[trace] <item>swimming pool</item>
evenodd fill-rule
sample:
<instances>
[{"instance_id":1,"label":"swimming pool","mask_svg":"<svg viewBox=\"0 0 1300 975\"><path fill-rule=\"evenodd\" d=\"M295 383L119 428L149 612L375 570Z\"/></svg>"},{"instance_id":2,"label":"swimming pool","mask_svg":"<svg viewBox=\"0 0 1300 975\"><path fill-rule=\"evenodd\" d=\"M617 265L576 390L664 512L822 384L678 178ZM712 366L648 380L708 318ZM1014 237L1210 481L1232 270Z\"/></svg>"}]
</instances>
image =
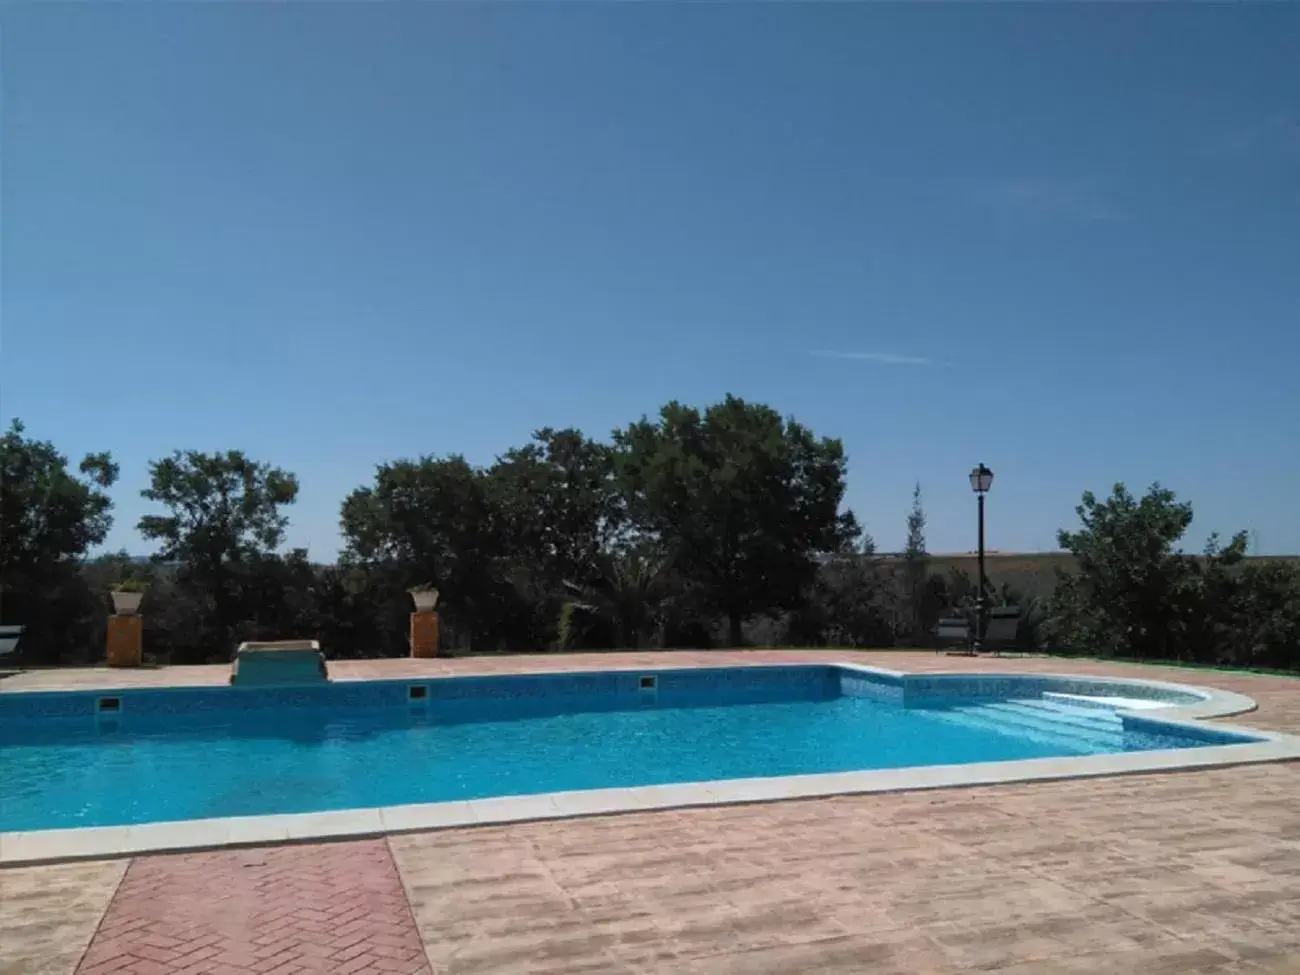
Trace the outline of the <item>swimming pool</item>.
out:
<instances>
[{"instance_id":1,"label":"swimming pool","mask_svg":"<svg viewBox=\"0 0 1300 975\"><path fill-rule=\"evenodd\" d=\"M48 830L404 806L493 798L934 766L952 766L1247 745L1263 740L1237 732L1136 717L1095 702L1116 691L1117 682L1053 678L911 677L842 665L777 666L337 683L311 688L223 688L0 694L0 831ZM1146 693L1176 707L1200 700L1191 692L1147 687Z\"/></svg>"}]
</instances>

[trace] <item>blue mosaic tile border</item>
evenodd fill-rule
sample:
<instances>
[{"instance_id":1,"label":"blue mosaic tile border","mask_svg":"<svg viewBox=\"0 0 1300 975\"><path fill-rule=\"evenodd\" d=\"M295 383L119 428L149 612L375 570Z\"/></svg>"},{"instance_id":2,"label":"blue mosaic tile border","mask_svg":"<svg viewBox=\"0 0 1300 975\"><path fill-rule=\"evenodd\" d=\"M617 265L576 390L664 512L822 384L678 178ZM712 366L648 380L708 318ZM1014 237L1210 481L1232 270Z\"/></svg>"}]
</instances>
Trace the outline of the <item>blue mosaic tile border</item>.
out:
<instances>
[{"instance_id":1,"label":"blue mosaic tile border","mask_svg":"<svg viewBox=\"0 0 1300 975\"><path fill-rule=\"evenodd\" d=\"M828 666L795 665L733 668L695 668L665 671L655 670L577 674L551 674L440 678L413 682L428 687L428 700L484 699L488 700L638 695L646 693L665 694L779 689L823 693L834 688L835 670ZM655 688L647 690L641 687L642 677L655 677Z\"/></svg>"},{"instance_id":2,"label":"blue mosaic tile border","mask_svg":"<svg viewBox=\"0 0 1300 975\"><path fill-rule=\"evenodd\" d=\"M436 678L423 680L345 681L302 687L222 687L36 692L0 694L0 721L57 718L95 717L98 698L115 697L121 701L119 715L194 714L236 710L257 711L305 708L355 708L425 706L431 702L578 699L664 700L722 693L790 699L832 697L839 693L839 669L821 664L727 668ZM412 702L408 693L411 686L426 687L426 698ZM641 687L642 676L654 676L656 685L651 691Z\"/></svg>"},{"instance_id":3,"label":"blue mosaic tile border","mask_svg":"<svg viewBox=\"0 0 1300 975\"><path fill-rule=\"evenodd\" d=\"M1131 731L1159 736L1171 736L1182 739L1190 739L1210 744L1239 744L1260 742L1262 738L1236 733L1206 725L1186 723L1173 723L1143 716L1130 716L1126 714L1122 716L1123 725L1126 731Z\"/></svg>"},{"instance_id":4,"label":"blue mosaic tile border","mask_svg":"<svg viewBox=\"0 0 1300 975\"><path fill-rule=\"evenodd\" d=\"M97 695L84 692L21 692L0 695L0 720L11 719L91 717L94 713L94 703Z\"/></svg>"},{"instance_id":5,"label":"blue mosaic tile border","mask_svg":"<svg viewBox=\"0 0 1300 975\"><path fill-rule=\"evenodd\" d=\"M904 699L904 685L902 679L884 674L874 674L862 671L843 669L839 670L839 686L840 694L847 697L870 699L901 704Z\"/></svg>"},{"instance_id":6,"label":"blue mosaic tile border","mask_svg":"<svg viewBox=\"0 0 1300 975\"><path fill-rule=\"evenodd\" d=\"M408 702L407 681L386 682L347 682L307 687L224 687L37 692L0 693L0 721L39 718L95 717L97 700L106 697L116 698L121 702L118 714L150 715L200 713L233 710L257 711L290 708L334 707L355 708L400 706Z\"/></svg>"},{"instance_id":7,"label":"blue mosaic tile border","mask_svg":"<svg viewBox=\"0 0 1300 975\"><path fill-rule=\"evenodd\" d=\"M698 700L711 694L733 694L752 700L769 697L787 700L843 696L868 698L912 706L944 702L1034 697L1050 692L1097 696L1135 697L1178 704L1201 703L1201 696L1171 688L1143 686L1115 680L1042 676L954 675L895 675L833 665L796 664L719 668L437 678L423 680L345 681L306 687L224 687L0 693L0 720L95 717L97 699L108 695L121 699L121 714L155 715L297 708L357 708L423 706L436 701L580 699ZM426 698L412 703L407 689L413 685L427 688ZM649 691L640 685L642 677L654 676L655 688Z\"/></svg>"},{"instance_id":8,"label":"blue mosaic tile border","mask_svg":"<svg viewBox=\"0 0 1300 975\"><path fill-rule=\"evenodd\" d=\"M904 699L907 704L921 704L928 700L976 699L1000 699L1034 697L1050 692L1099 697L1123 697L1164 702L1180 705L1200 704L1204 698L1196 694L1171 688L1135 684L1114 679L1041 676L1026 676L908 675L904 682Z\"/></svg>"}]
</instances>

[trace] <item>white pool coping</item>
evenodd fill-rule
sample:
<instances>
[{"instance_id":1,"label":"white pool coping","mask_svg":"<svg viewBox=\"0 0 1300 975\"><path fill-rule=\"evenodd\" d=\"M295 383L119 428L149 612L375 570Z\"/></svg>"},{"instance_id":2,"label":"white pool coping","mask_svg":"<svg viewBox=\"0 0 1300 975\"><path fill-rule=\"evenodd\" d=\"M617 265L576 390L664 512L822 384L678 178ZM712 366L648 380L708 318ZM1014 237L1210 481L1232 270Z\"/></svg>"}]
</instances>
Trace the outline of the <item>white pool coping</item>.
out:
<instances>
[{"instance_id":1,"label":"white pool coping","mask_svg":"<svg viewBox=\"0 0 1300 975\"><path fill-rule=\"evenodd\" d=\"M1051 699L1065 703L1074 703L1089 704L1117 710L1150 711L1160 711L1176 706L1169 702L1163 701L1155 701L1108 696L1081 695L1062 692L1051 692Z\"/></svg>"},{"instance_id":2,"label":"white pool coping","mask_svg":"<svg viewBox=\"0 0 1300 975\"><path fill-rule=\"evenodd\" d=\"M310 840L374 837L398 833L634 812L749 803L1199 769L1300 759L1300 737L1262 730L1215 723L1212 729L1259 738L1257 742L1097 755L756 778L624 788L616 788L309 813L222 818L116 826L0 833L0 867ZM1197 720L1243 713L1256 707L1252 698L1216 689L1124 678L1104 678L1114 683L1196 694L1199 703L1164 707L1156 719L1147 708L1116 712L1197 730ZM898 677L903 673L853 664L818 664ZM997 674L1001 677L1080 679L1080 675ZM989 677L964 671L961 676Z\"/></svg>"}]
</instances>

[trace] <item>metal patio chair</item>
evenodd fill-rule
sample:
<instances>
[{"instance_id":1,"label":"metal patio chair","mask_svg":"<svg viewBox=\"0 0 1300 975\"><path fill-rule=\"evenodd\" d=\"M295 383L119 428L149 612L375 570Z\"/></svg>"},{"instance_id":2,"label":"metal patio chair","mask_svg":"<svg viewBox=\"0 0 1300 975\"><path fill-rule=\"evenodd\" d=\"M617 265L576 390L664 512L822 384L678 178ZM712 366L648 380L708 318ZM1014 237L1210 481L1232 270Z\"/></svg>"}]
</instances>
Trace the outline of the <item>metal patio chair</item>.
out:
<instances>
[{"instance_id":1,"label":"metal patio chair","mask_svg":"<svg viewBox=\"0 0 1300 975\"><path fill-rule=\"evenodd\" d=\"M1003 649L1015 648L1023 610L1018 606L1001 606L989 609L984 637L981 643L981 651L999 654Z\"/></svg>"},{"instance_id":2,"label":"metal patio chair","mask_svg":"<svg viewBox=\"0 0 1300 975\"><path fill-rule=\"evenodd\" d=\"M939 618L935 630L937 640L936 653L943 652L950 652L971 653L971 629L967 620L961 616Z\"/></svg>"}]
</instances>

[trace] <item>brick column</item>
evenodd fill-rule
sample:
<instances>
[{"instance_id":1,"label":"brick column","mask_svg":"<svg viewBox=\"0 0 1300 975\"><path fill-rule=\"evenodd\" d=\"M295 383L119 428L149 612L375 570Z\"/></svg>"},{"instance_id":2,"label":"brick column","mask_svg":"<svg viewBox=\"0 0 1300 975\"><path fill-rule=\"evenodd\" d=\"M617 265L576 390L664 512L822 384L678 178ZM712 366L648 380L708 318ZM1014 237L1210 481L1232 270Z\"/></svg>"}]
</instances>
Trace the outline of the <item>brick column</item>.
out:
<instances>
[{"instance_id":1,"label":"brick column","mask_svg":"<svg viewBox=\"0 0 1300 975\"><path fill-rule=\"evenodd\" d=\"M116 615L109 615L107 633L107 664L112 667L136 667L142 664L142 648L143 618L138 615Z\"/></svg>"},{"instance_id":2,"label":"brick column","mask_svg":"<svg viewBox=\"0 0 1300 975\"><path fill-rule=\"evenodd\" d=\"M412 658L430 658L438 656L439 635L438 630L439 623L438 614L434 610L410 614L410 652Z\"/></svg>"}]
</instances>

